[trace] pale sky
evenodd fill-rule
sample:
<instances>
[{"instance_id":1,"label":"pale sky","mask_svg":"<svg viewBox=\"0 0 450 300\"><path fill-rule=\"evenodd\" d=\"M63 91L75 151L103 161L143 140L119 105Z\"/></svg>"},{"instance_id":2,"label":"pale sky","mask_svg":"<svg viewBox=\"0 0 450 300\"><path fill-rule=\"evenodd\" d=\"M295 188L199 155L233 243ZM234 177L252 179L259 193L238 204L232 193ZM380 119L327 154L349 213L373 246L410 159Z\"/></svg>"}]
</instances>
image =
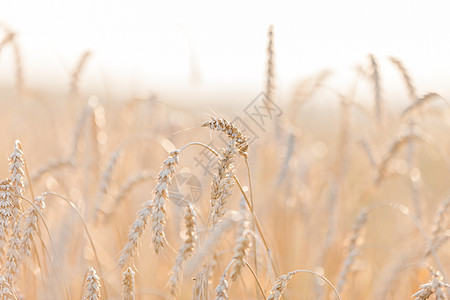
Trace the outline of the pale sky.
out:
<instances>
[{"instance_id":1,"label":"pale sky","mask_svg":"<svg viewBox=\"0 0 450 300\"><path fill-rule=\"evenodd\" d=\"M450 71L450 0L417 1L413 0L367 1L358 0L274 1L178 1L59 0L31 1L18 0L14 1L0 0L0 20L19 33L19 41L22 47L27 82L34 85L67 84L67 74L64 68L72 70L83 50L90 49L95 54L85 74L90 82L109 85L112 89L120 85L135 93L144 93L149 89L170 93L176 90L183 93L213 93L222 89L248 90L254 94L263 88L266 36L268 25L273 24L275 29L275 41L277 84L280 90L287 93L294 82L328 68L338 75L353 70L356 64L364 61L370 52L378 56L381 65L388 65L387 54L399 57L409 69L418 85L424 89L444 93ZM8 52L4 51L0 61L0 75L9 74ZM48 77L56 78L50 83Z\"/></svg>"}]
</instances>

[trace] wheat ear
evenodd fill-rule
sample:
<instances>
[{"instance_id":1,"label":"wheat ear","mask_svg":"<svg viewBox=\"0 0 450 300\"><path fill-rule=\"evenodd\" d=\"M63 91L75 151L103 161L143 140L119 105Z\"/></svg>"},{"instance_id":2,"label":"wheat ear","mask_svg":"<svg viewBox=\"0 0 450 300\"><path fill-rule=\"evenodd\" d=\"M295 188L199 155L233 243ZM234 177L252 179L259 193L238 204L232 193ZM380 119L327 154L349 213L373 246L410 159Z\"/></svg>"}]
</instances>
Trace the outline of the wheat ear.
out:
<instances>
[{"instance_id":1,"label":"wheat ear","mask_svg":"<svg viewBox=\"0 0 450 300\"><path fill-rule=\"evenodd\" d=\"M242 132L233 124L224 118L218 117L211 117L211 120L205 122L200 126L209 128L212 130L225 133L236 145L238 151L242 156L246 157L248 148L248 137L242 134Z\"/></svg>"},{"instance_id":2,"label":"wheat ear","mask_svg":"<svg viewBox=\"0 0 450 300\"><path fill-rule=\"evenodd\" d=\"M409 97L414 101L418 98L417 96L416 89L410 75L408 71L401 61L398 59L394 57L389 57L390 60L399 71L401 74L406 86L408 90Z\"/></svg>"},{"instance_id":3,"label":"wheat ear","mask_svg":"<svg viewBox=\"0 0 450 300\"><path fill-rule=\"evenodd\" d=\"M442 300L447 299L447 298L443 290L450 286L449 284L444 283L442 277L439 272L435 272L431 269L430 271L432 275L432 280L428 283L424 284L420 286L420 290L411 296L412 298L413 296L415 300L424 300L428 299L434 294L435 294L436 300Z\"/></svg>"},{"instance_id":4,"label":"wheat ear","mask_svg":"<svg viewBox=\"0 0 450 300\"><path fill-rule=\"evenodd\" d=\"M119 259L119 266L124 267L128 260L134 256L134 253L137 247L137 244L143 233L152 214L153 245L154 245L156 254L164 247L165 241L165 202L168 198L169 193L168 190L171 180L175 173L175 169L178 164L180 150L175 150L170 153L168 158L163 162L161 170L157 178L157 184L153 191L154 199L145 202L132 226L128 235L128 241L122 251L122 253Z\"/></svg>"},{"instance_id":5,"label":"wheat ear","mask_svg":"<svg viewBox=\"0 0 450 300\"><path fill-rule=\"evenodd\" d=\"M15 208L14 203L14 189L9 179L0 182L0 255L0 262L2 262L6 251L5 247L8 241L9 229L10 223L13 216L13 212Z\"/></svg>"},{"instance_id":6,"label":"wheat ear","mask_svg":"<svg viewBox=\"0 0 450 300\"><path fill-rule=\"evenodd\" d=\"M93 267L89 267L85 282L85 286L86 292L85 290L85 295L82 300L98 300L100 297L100 289L101 285L100 283L100 279L95 270Z\"/></svg>"},{"instance_id":7,"label":"wheat ear","mask_svg":"<svg viewBox=\"0 0 450 300\"><path fill-rule=\"evenodd\" d=\"M122 300L135 300L135 273L130 267L123 273L122 278Z\"/></svg>"},{"instance_id":8,"label":"wheat ear","mask_svg":"<svg viewBox=\"0 0 450 300\"><path fill-rule=\"evenodd\" d=\"M377 60L374 55L370 54L369 58L371 65L371 74L370 74L374 88L374 96L375 104L376 116L378 123L381 123L382 119L382 110L381 87L381 83L378 65Z\"/></svg>"}]
</instances>

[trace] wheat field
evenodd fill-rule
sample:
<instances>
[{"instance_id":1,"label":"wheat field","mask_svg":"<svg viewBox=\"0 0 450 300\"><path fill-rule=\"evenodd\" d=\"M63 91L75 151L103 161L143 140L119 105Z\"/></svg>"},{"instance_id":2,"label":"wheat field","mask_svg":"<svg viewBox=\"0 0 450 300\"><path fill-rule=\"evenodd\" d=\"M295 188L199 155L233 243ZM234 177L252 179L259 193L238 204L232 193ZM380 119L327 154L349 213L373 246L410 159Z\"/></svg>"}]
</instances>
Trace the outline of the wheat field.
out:
<instances>
[{"instance_id":1,"label":"wheat field","mask_svg":"<svg viewBox=\"0 0 450 300\"><path fill-rule=\"evenodd\" d=\"M0 299L411 299L447 299L450 267L448 220L450 167L450 110L445 99L433 91L422 91L400 58L380 58L369 54L356 70L347 90L328 87L329 72L322 72L300 81L289 99L282 102L277 99L274 31L269 27L266 52L264 88L245 115L235 116L226 111L178 107L153 94L146 98L131 98L109 101L83 91L83 70L89 62L91 52L82 53L67 79L66 91L63 96L29 88L23 74L26 70L14 31L4 31L0 43L1 59L14 62L10 74L13 84L0 88L2 138L0 144ZM397 71L397 82L383 81L383 71L388 67ZM398 88L400 101L388 97ZM317 101L325 101L326 107L318 105Z\"/></svg>"}]
</instances>

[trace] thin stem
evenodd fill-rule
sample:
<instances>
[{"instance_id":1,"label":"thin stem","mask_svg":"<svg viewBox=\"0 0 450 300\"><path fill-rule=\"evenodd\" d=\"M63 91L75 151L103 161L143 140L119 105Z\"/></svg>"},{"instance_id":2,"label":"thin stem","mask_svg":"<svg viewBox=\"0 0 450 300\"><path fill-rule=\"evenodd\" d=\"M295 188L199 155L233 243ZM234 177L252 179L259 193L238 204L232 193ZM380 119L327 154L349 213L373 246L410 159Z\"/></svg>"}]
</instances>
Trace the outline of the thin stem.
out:
<instances>
[{"instance_id":1,"label":"thin stem","mask_svg":"<svg viewBox=\"0 0 450 300\"><path fill-rule=\"evenodd\" d=\"M257 276L257 275L245 259L244 258L244 262L247 267L251 272L255 279L257 283L257 285L262 296L263 296L264 300L267 300L265 293Z\"/></svg>"}]
</instances>

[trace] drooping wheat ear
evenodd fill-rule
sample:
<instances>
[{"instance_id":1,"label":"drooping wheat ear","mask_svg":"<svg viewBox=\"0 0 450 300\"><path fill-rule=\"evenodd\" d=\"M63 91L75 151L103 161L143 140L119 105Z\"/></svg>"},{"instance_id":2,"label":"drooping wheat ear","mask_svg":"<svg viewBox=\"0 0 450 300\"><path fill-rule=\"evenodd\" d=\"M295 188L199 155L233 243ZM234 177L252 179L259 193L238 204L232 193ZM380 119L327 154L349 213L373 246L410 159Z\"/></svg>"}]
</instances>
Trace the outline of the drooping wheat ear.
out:
<instances>
[{"instance_id":1,"label":"drooping wheat ear","mask_svg":"<svg viewBox=\"0 0 450 300\"><path fill-rule=\"evenodd\" d=\"M93 267L89 267L85 282L85 295L83 299L84 300L98 300L100 297L100 289L101 285L100 283L100 279L95 270Z\"/></svg>"},{"instance_id":2,"label":"drooping wheat ear","mask_svg":"<svg viewBox=\"0 0 450 300\"><path fill-rule=\"evenodd\" d=\"M21 229L18 219L14 224L12 233L9 242L9 246L8 250L6 254L6 261L3 267L2 273L7 283L12 287L14 287L16 281L18 269L21 257L19 252L20 252Z\"/></svg>"},{"instance_id":3,"label":"drooping wheat ear","mask_svg":"<svg viewBox=\"0 0 450 300\"><path fill-rule=\"evenodd\" d=\"M337 287L337 291L340 292L342 291L346 282L347 276L351 268L356 257L359 253L360 249L360 245L362 242L362 231L366 223L368 214L369 212L369 208L363 208L356 219L355 224L354 222L352 233L349 242L348 253L345 259L339 275Z\"/></svg>"},{"instance_id":4,"label":"drooping wheat ear","mask_svg":"<svg viewBox=\"0 0 450 300\"><path fill-rule=\"evenodd\" d=\"M165 246L165 202L168 198L169 193L168 190L171 180L175 173L175 169L179 161L179 150L175 150L170 153L168 158L163 162L161 170L157 178L157 184L153 191L154 198L144 203L143 206L139 212L137 218L131 227L128 237L128 241L122 251L122 253L119 259L119 266L124 267L128 260L134 256L138 241L142 235L147 225L149 219L152 214L152 221L153 243L156 254Z\"/></svg>"},{"instance_id":5,"label":"drooping wheat ear","mask_svg":"<svg viewBox=\"0 0 450 300\"><path fill-rule=\"evenodd\" d=\"M20 255L24 258L31 254L31 248L34 237L37 230L37 225L39 214L42 213L45 207L45 203L44 201L45 197L39 195L34 201L33 206L30 207L25 214L24 226L23 230L22 237L20 244Z\"/></svg>"},{"instance_id":6,"label":"drooping wheat ear","mask_svg":"<svg viewBox=\"0 0 450 300\"><path fill-rule=\"evenodd\" d=\"M418 110L422 107L427 103L434 99L444 99L439 94L432 92L426 94L419 98L416 98L415 102L413 103L405 109L402 113L401 117L405 117L413 112Z\"/></svg>"},{"instance_id":7,"label":"drooping wheat ear","mask_svg":"<svg viewBox=\"0 0 450 300\"><path fill-rule=\"evenodd\" d=\"M211 117L211 120L205 122L200 126L207 127L213 130L225 133L236 145L238 151L242 156L246 157L248 148L248 137L242 134L242 132L233 124L227 120L223 118L219 117Z\"/></svg>"},{"instance_id":8,"label":"drooping wheat ear","mask_svg":"<svg viewBox=\"0 0 450 300\"><path fill-rule=\"evenodd\" d=\"M183 265L185 261L191 257L195 249L197 241L197 229L194 210L190 203L186 209L185 221L186 231L185 229L186 238L184 243L180 249L175 260L175 264L172 269L170 273L170 278L168 284L170 292L174 296L176 296L178 287L181 280L182 270Z\"/></svg>"},{"instance_id":9,"label":"drooping wheat ear","mask_svg":"<svg viewBox=\"0 0 450 300\"><path fill-rule=\"evenodd\" d=\"M402 75L404 82L408 90L408 93L411 100L414 101L418 98L414 84L408 71L400 60L394 57L389 57L390 60Z\"/></svg>"},{"instance_id":10,"label":"drooping wheat ear","mask_svg":"<svg viewBox=\"0 0 450 300\"><path fill-rule=\"evenodd\" d=\"M75 164L75 160L70 158L61 158L63 159L52 160L48 162L44 165L38 168L31 176L31 181L34 182L40 179L44 174L49 173L58 169L60 169L69 166L74 166Z\"/></svg>"},{"instance_id":11,"label":"drooping wheat ear","mask_svg":"<svg viewBox=\"0 0 450 300\"><path fill-rule=\"evenodd\" d=\"M6 249L5 249L8 239L10 223L13 217L13 213L15 208L14 203L14 189L9 179L0 182L0 255L0 262L2 262L5 254Z\"/></svg>"},{"instance_id":12,"label":"drooping wheat ear","mask_svg":"<svg viewBox=\"0 0 450 300\"><path fill-rule=\"evenodd\" d=\"M428 283L424 284L420 286L420 290L411 296L412 298L413 296L415 300L424 300L429 299L434 293L437 300L442 300L447 299L446 295L443 290L444 289L448 288L450 285L442 281L443 279L439 272L431 270L430 271L432 276L432 280Z\"/></svg>"},{"instance_id":13,"label":"drooping wheat ear","mask_svg":"<svg viewBox=\"0 0 450 300\"><path fill-rule=\"evenodd\" d=\"M229 299L228 295L229 285L227 279L227 275L230 268L233 264L235 262L231 261L226 268L221 277L218 285L217 286L215 290L215 296L216 296L215 300L224 300Z\"/></svg>"},{"instance_id":14,"label":"drooping wheat ear","mask_svg":"<svg viewBox=\"0 0 450 300\"><path fill-rule=\"evenodd\" d=\"M95 212L95 218L97 217L103 201L104 197L108 194L108 190L110 186L112 179L114 170L118 163L119 159L122 155L123 151L123 148L119 148L118 150L114 151L111 155L105 170L102 175L99 186L99 189L97 193Z\"/></svg>"},{"instance_id":15,"label":"drooping wheat ear","mask_svg":"<svg viewBox=\"0 0 450 300\"><path fill-rule=\"evenodd\" d=\"M15 294L14 290L5 279L1 274L0 277L0 300L16 300L18 299L16 294Z\"/></svg>"},{"instance_id":16,"label":"drooping wheat ear","mask_svg":"<svg viewBox=\"0 0 450 300\"><path fill-rule=\"evenodd\" d=\"M130 267L123 273L122 282L122 299L125 300L135 300L135 280L134 275L135 277L135 273Z\"/></svg>"},{"instance_id":17,"label":"drooping wheat ear","mask_svg":"<svg viewBox=\"0 0 450 300\"><path fill-rule=\"evenodd\" d=\"M273 34L273 25L270 25L268 31L267 35L268 33L267 40L268 38L267 47L267 57L266 74L266 78L265 93L268 98L272 100L273 100L274 82L275 71L274 70L275 65L274 62L274 55Z\"/></svg>"},{"instance_id":18,"label":"drooping wheat ear","mask_svg":"<svg viewBox=\"0 0 450 300\"><path fill-rule=\"evenodd\" d=\"M293 272L291 272L284 275L279 276L277 280L274 284L272 288L269 293L269 295L266 300L277 300L281 297L285 290L287 285L292 278L293 274L290 274Z\"/></svg>"},{"instance_id":19,"label":"drooping wheat ear","mask_svg":"<svg viewBox=\"0 0 450 300\"><path fill-rule=\"evenodd\" d=\"M236 280L240 274L243 267L245 267L245 263L244 260L251 246L251 229L249 217L246 204L245 199L241 199L240 204L240 211L242 218L240 222L240 226L238 228L238 232L236 241L236 245L234 249L234 255L232 261L234 262L232 266L231 271L230 277L232 282Z\"/></svg>"},{"instance_id":20,"label":"drooping wheat ear","mask_svg":"<svg viewBox=\"0 0 450 300\"><path fill-rule=\"evenodd\" d=\"M21 198L24 193L24 171L25 163L23 157L23 152L21 146L20 141L16 140L14 149L9 159L10 167L10 178L14 193L15 193L14 202L15 209L13 213L16 218L18 217L20 210L20 204Z\"/></svg>"},{"instance_id":21,"label":"drooping wheat ear","mask_svg":"<svg viewBox=\"0 0 450 300\"><path fill-rule=\"evenodd\" d=\"M378 64L376 59L374 55L370 54L369 57L371 65L371 70L370 74L374 88L374 98L375 102L376 118L379 123L382 121L382 110L381 87L381 83L380 76L378 68Z\"/></svg>"},{"instance_id":22,"label":"drooping wheat ear","mask_svg":"<svg viewBox=\"0 0 450 300\"><path fill-rule=\"evenodd\" d=\"M440 243L439 243L442 234L446 228L445 225L446 218L446 214L450 206L450 198L448 198L443 201L440 204L432 231L432 239L426 251L425 256L429 256L431 253L432 248L436 248Z\"/></svg>"},{"instance_id":23,"label":"drooping wheat ear","mask_svg":"<svg viewBox=\"0 0 450 300\"><path fill-rule=\"evenodd\" d=\"M419 140L423 139L419 132L412 132L408 134L401 136L392 143L388 151L384 156L384 157L379 164L378 169L378 173L375 181L378 185L387 174L387 168L391 160L398 152L402 147L406 145L410 142L417 139Z\"/></svg>"},{"instance_id":24,"label":"drooping wheat ear","mask_svg":"<svg viewBox=\"0 0 450 300\"><path fill-rule=\"evenodd\" d=\"M219 222L225 213L225 206L227 202L231 196L232 192L232 188L234 185L234 177L235 171L234 167L232 163L235 155L235 149L232 144L228 144L226 148L222 149L222 155L218 158L217 174L213 175L213 179L211 185L211 218L212 222L211 226L214 228Z\"/></svg>"},{"instance_id":25,"label":"drooping wheat ear","mask_svg":"<svg viewBox=\"0 0 450 300\"><path fill-rule=\"evenodd\" d=\"M87 62L89 57L91 56L91 52L89 51L85 51L81 56L79 60L77 65L72 73L70 87L71 85L71 93L78 96L79 94L79 82L80 76Z\"/></svg>"}]
</instances>

